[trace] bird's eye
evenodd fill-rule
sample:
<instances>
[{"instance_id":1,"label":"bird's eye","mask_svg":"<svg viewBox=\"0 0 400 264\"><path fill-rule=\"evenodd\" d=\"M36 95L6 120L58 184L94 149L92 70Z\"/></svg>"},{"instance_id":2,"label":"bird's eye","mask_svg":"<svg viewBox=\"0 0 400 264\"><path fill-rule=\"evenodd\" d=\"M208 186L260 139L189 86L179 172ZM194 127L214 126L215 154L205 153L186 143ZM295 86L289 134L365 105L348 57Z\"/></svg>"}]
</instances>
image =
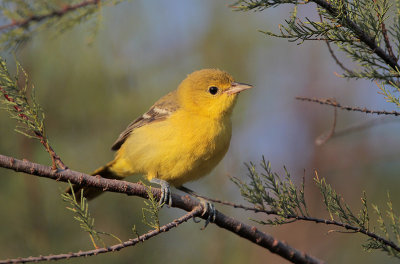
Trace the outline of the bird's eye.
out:
<instances>
[{"instance_id":1,"label":"bird's eye","mask_svg":"<svg viewBox=\"0 0 400 264\"><path fill-rule=\"evenodd\" d=\"M217 94L218 90L218 87L214 86L211 86L210 88L209 86L209 90L210 94L214 95Z\"/></svg>"}]
</instances>

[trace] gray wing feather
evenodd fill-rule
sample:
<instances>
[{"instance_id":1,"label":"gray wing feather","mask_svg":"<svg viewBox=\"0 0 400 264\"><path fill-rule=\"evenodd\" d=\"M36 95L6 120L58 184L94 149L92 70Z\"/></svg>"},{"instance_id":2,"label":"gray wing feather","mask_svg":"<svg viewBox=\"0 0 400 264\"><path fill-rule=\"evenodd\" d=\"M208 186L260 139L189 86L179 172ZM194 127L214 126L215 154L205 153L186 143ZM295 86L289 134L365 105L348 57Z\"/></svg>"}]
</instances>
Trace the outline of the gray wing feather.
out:
<instances>
[{"instance_id":1,"label":"gray wing feather","mask_svg":"<svg viewBox=\"0 0 400 264\"><path fill-rule=\"evenodd\" d=\"M178 102L176 96L176 91L173 91L163 97L159 100L144 114L140 117L135 120L131 123L128 126L119 136L112 146L111 149L115 151L119 149L126 140L135 129L143 126L150 123L164 120L168 117L179 108Z\"/></svg>"}]
</instances>

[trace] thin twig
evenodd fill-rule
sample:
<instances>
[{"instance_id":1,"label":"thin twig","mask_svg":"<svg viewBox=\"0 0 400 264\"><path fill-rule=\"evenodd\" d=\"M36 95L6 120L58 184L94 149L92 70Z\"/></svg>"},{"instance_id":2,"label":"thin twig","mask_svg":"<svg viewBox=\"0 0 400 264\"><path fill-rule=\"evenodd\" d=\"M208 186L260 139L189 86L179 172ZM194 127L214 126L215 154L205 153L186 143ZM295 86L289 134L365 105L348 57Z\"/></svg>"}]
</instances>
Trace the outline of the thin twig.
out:
<instances>
[{"instance_id":1,"label":"thin twig","mask_svg":"<svg viewBox=\"0 0 400 264\"><path fill-rule=\"evenodd\" d=\"M350 29L359 40L368 46L371 50L394 70L397 72L400 68L400 67L397 63L397 59L393 57L389 54L384 51L376 42L374 38L368 34L358 25L346 15L342 15L341 18L342 25ZM330 1L324 0L309 0L315 3L326 10L330 14L335 17L340 17L340 11L331 4Z\"/></svg>"},{"instance_id":2,"label":"thin twig","mask_svg":"<svg viewBox=\"0 0 400 264\"><path fill-rule=\"evenodd\" d=\"M331 56L339 67L346 72L350 74L354 74L353 71L350 70L346 67L343 64L337 57L334 52L330 44L329 40L325 40L327 46ZM321 13L319 12L320 21L323 22L323 19Z\"/></svg>"},{"instance_id":3,"label":"thin twig","mask_svg":"<svg viewBox=\"0 0 400 264\"><path fill-rule=\"evenodd\" d=\"M396 61L398 61L398 60L394 54L393 51L387 32L386 26L384 22L384 19L376 8L377 18L378 16L379 21L381 21L381 25L382 33L386 48L390 56ZM376 0L374 0L373 1L376 5Z\"/></svg>"},{"instance_id":4,"label":"thin twig","mask_svg":"<svg viewBox=\"0 0 400 264\"><path fill-rule=\"evenodd\" d=\"M339 103L328 98L317 98L299 97L299 96L295 98L298 100L305 101L328 105L344 110L361 112L369 114L386 115L390 115L399 116L400 112L395 111L375 110L371 110L364 107L364 108L349 106L343 106Z\"/></svg>"},{"instance_id":5,"label":"thin twig","mask_svg":"<svg viewBox=\"0 0 400 264\"><path fill-rule=\"evenodd\" d=\"M16 20L11 23L4 25L0 26L0 31L13 28L16 27L29 27L29 25L33 22L39 22L49 18L56 17L61 17L70 12L78 9L84 7L91 5L95 5L99 4L100 0L88 0L72 5L65 5L63 8L59 10L55 10L47 14L39 15L33 15L28 17L28 18L20 20Z\"/></svg>"},{"instance_id":6,"label":"thin twig","mask_svg":"<svg viewBox=\"0 0 400 264\"><path fill-rule=\"evenodd\" d=\"M275 215L280 217L284 217L286 219L293 219L297 221L305 221L309 222L322 223L328 225L333 225L345 228L345 229L364 234L376 240L381 242L399 252L400 252L400 247L393 242L375 234L365 229L358 227L353 226L348 224L333 220L322 219L313 217L306 216L292 215L285 215L283 216L274 210L267 210L243 205L217 199L209 198L204 196L196 195L209 201L220 204L255 212L256 213L264 213L268 215Z\"/></svg>"},{"instance_id":7,"label":"thin twig","mask_svg":"<svg viewBox=\"0 0 400 264\"><path fill-rule=\"evenodd\" d=\"M391 118L376 118L374 119L365 121L361 123L350 126L340 130L335 131L335 134L331 137L334 138L346 135L352 133L370 128L374 126L375 126L391 122L399 121L397 119Z\"/></svg>"},{"instance_id":8,"label":"thin twig","mask_svg":"<svg viewBox=\"0 0 400 264\"><path fill-rule=\"evenodd\" d=\"M341 63L340 61L336 56L329 42L330 41L326 41L326 44L331 55L331 56L335 61L338 66L343 70L349 74L353 74L354 76L354 72L343 65L342 61Z\"/></svg>"},{"instance_id":9,"label":"thin twig","mask_svg":"<svg viewBox=\"0 0 400 264\"><path fill-rule=\"evenodd\" d=\"M335 133L336 124L337 120L337 107L335 107L334 110L334 114L333 123L329 132L328 133L324 133L316 138L315 143L318 146L320 146L326 143L329 139L333 137ZM337 101L335 99L331 99L335 102Z\"/></svg>"},{"instance_id":10,"label":"thin twig","mask_svg":"<svg viewBox=\"0 0 400 264\"><path fill-rule=\"evenodd\" d=\"M108 179L96 176L96 177L86 174L68 169L67 170L55 171L50 167L24 160L24 161L2 155L0 155L0 167L11 169L18 172L23 172L32 175L49 178L54 180L67 182L69 181L73 184L77 184L83 187L93 187L108 191L121 193L147 198L148 196L145 186L140 184L112 179ZM217 210L214 224L254 243L294 263L323 263L323 261L302 252L275 238L270 235L259 230L256 227L248 225L233 218L229 217L218 211ZM202 204L188 196L182 197L172 193L172 207L176 207L187 211L191 211L196 207ZM153 195L160 199L161 191L159 188L151 188ZM208 212L198 217L205 219L209 217Z\"/></svg>"},{"instance_id":11,"label":"thin twig","mask_svg":"<svg viewBox=\"0 0 400 264\"><path fill-rule=\"evenodd\" d=\"M38 130L34 130L33 132L35 136L39 139L41 143L49 154L51 158L52 162L52 167L55 171L59 166L59 168L64 170L68 167L63 163L61 159L56 153L50 145L48 141L43 132ZM25 120L29 122L32 122L29 117L25 114L24 113L23 114L24 110L21 105L15 104L14 104L13 108L18 114L18 116ZM0 91L3 95L6 100L10 102L15 103L15 99L10 96L6 91L5 87L0 86Z\"/></svg>"},{"instance_id":12,"label":"thin twig","mask_svg":"<svg viewBox=\"0 0 400 264\"><path fill-rule=\"evenodd\" d=\"M398 60L394 54L392 47L390 43L389 36L388 38L387 30L385 25L386 24L382 22L381 26L383 35L384 37L384 41L389 54L394 60L398 61Z\"/></svg>"},{"instance_id":13,"label":"thin twig","mask_svg":"<svg viewBox=\"0 0 400 264\"><path fill-rule=\"evenodd\" d=\"M374 126L380 125L385 123L398 121L398 120L391 118L392 119L384 118L377 118L372 120L368 120L358 124L350 126L340 130L335 130L335 131L329 138L329 139L336 138L338 137L347 135L352 133L370 128ZM324 142L323 143L327 143L327 140Z\"/></svg>"},{"instance_id":14,"label":"thin twig","mask_svg":"<svg viewBox=\"0 0 400 264\"><path fill-rule=\"evenodd\" d=\"M35 134L38 138L49 154L51 158L52 162L52 166L53 170L57 170L55 169L59 168L63 170L67 169L67 166L63 163L61 159L56 153L50 145L46 137L41 132L37 131L35 131ZM58 168L57 166L58 164Z\"/></svg>"},{"instance_id":15,"label":"thin twig","mask_svg":"<svg viewBox=\"0 0 400 264\"><path fill-rule=\"evenodd\" d=\"M155 236L168 231L176 227L192 218L201 214L203 210L201 206L197 206L191 211L180 218L176 219L169 223L160 227L159 229L155 229L134 239L130 239L127 241L108 247L100 248L92 250L86 251L81 251L73 253L69 253L53 255L33 257L10 259L4 260L0 260L0 264L21 263L57 260L92 256L104 253L114 252L128 247L133 246L140 242L143 242Z\"/></svg>"}]
</instances>

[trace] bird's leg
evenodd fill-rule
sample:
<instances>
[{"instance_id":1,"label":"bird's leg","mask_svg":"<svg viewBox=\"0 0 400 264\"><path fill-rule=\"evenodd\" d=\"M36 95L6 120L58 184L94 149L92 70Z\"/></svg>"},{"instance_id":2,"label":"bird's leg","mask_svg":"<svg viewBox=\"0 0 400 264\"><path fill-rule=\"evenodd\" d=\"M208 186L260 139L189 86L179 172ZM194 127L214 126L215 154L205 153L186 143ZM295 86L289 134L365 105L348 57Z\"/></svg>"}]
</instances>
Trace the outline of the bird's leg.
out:
<instances>
[{"instance_id":1,"label":"bird's leg","mask_svg":"<svg viewBox=\"0 0 400 264\"><path fill-rule=\"evenodd\" d=\"M159 202L160 205L167 204L170 208L172 204L172 198L170 188L170 184L167 182L163 180L156 178L154 178L149 181L152 183L154 183L160 185L161 189L161 196Z\"/></svg>"},{"instance_id":2,"label":"bird's leg","mask_svg":"<svg viewBox=\"0 0 400 264\"><path fill-rule=\"evenodd\" d=\"M186 186L179 186L181 187L177 187L177 189L194 196L198 198L200 201L200 202L204 209L202 215L202 216L208 213L208 217L203 228L204 229L210 222L214 222L216 218L216 210L214 204L213 204L205 198L199 195L195 192L190 189L185 187Z\"/></svg>"}]
</instances>

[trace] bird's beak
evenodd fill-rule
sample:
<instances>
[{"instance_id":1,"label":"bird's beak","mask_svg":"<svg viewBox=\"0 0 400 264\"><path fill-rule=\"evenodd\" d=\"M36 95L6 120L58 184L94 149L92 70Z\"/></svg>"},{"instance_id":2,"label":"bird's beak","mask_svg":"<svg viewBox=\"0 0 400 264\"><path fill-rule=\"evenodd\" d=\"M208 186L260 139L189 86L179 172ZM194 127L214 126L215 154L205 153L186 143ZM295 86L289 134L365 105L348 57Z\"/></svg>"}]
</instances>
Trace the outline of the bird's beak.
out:
<instances>
[{"instance_id":1,"label":"bird's beak","mask_svg":"<svg viewBox=\"0 0 400 264\"><path fill-rule=\"evenodd\" d=\"M242 91L252 88L253 86L248 84L235 82L232 82L231 85L231 87L224 92L228 94L228 95L237 94L241 92Z\"/></svg>"}]
</instances>

